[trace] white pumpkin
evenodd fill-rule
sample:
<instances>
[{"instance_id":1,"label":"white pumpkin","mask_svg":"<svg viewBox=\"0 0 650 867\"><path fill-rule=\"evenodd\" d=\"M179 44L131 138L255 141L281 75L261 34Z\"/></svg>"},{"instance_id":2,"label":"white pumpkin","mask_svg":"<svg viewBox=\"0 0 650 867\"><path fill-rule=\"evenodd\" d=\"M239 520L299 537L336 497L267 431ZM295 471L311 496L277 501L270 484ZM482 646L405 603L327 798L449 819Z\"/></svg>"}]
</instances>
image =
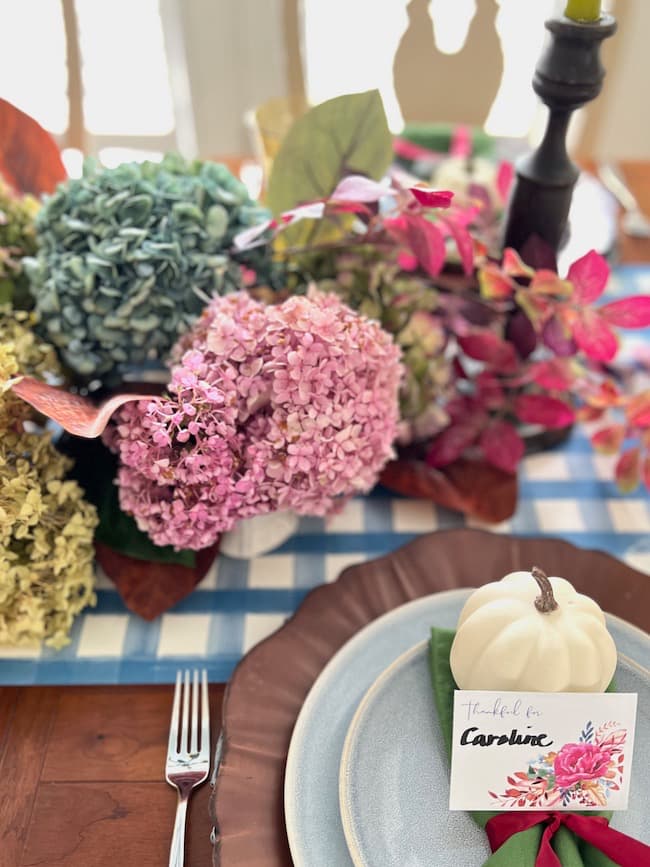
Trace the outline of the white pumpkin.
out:
<instances>
[{"instance_id":1,"label":"white pumpkin","mask_svg":"<svg viewBox=\"0 0 650 867\"><path fill-rule=\"evenodd\" d=\"M615 670L617 657L615 644L607 629L604 614L595 601L577 592L566 579L547 576L535 567L531 572L512 572L499 581L486 584L470 595L461 612L450 656L451 670L460 689L554 692L603 692L608 685Z\"/></svg>"}]
</instances>

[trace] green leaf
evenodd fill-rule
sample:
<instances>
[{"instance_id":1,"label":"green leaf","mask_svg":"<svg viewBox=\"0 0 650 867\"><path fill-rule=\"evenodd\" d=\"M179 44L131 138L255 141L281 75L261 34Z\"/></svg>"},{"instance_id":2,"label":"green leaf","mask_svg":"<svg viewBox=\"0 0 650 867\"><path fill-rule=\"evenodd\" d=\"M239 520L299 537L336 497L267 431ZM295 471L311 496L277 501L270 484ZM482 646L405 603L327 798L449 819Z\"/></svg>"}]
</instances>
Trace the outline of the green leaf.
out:
<instances>
[{"instance_id":1,"label":"green leaf","mask_svg":"<svg viewBox=\"0 0 650 867\"><path fill-rule=\"evenodd\" d=\"M365 92L337 97L314 107L297 119L288 132L273 163L268 188L267 203L275 216L302 203L329 197L341 179L348 174L360 174L379 180L389 165L392 152L392 139L387 123L381 98L377 89Z\"/></svg>"},{"instance_id":2,"label":"green leaf","mask_svg":"<svg viewBox=\"0 0 650 867\"><path fill-rule=\"evenodd\" d=\"M56 443L58 449L74 459L74 467L68 475L76 480L84 490L86 498L98 508L99 524L95 532L95 540L104 544L123 554L142 560L180 565L192 568L196 565L196 553L190 550L175 551L172 546L156 546L145 533L138 528L135 520L120 509L117 490L114 480L117 473L117 459L99 439L82 439L63 433Z\"/></svg>"}]
</instances>

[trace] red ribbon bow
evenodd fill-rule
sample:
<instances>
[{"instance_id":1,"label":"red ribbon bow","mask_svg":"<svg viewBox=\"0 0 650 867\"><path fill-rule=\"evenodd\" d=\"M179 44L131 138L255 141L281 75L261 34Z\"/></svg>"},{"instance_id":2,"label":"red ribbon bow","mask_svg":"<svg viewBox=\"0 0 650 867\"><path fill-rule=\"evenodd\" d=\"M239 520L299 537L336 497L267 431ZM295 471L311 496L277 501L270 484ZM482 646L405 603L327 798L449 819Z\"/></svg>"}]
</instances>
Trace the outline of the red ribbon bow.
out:
<instances>
[{"instance_id":1,"label":"red ribbon bow","mask_svg":"<svg viewBox=\"0 0 650 867\"><path fill-rule=\"evenodd\" d=\"M535 863L535 867L561 867L561 863L551 844L552 837L559 828L563 824L575 834L601 851L621 867L639 867L650 864L650 846L645 844L609 827L608 819L600 816L586 816L568 812L520 811L500 813L489 820L485 827L493 853L513 835L546 821L546 824Z\"/></svg>"}]
</instances>

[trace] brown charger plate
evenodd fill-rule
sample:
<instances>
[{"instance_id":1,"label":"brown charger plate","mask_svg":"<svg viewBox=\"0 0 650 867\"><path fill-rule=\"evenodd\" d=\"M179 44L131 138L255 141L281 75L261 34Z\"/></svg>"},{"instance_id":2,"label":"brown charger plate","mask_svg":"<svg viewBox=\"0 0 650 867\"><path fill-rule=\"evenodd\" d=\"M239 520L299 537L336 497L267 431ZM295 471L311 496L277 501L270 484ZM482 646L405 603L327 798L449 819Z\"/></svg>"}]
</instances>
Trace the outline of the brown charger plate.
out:
<instances>
[{"instance_id":1,"label":"brown charger plate","mask_svg":"<svg viewBox=\"0 0 650 867\"><path fill-rule=\"evenodd\" d=\"M210 808L216 830L214 864L220 867L288 867L292 864L285 829L283 803L284 770L292 731L308 691L328 661L342 645L372 620L404 603L438 591L475 586L495 580L512 571L539 566L549 574L567 577L578 590L593 597L603 609L650 632L650 578L603 552L580 549L559 539L515 537L471 529L456 529L424 535L388 555L344 570L336 582L318 587L310 592L292 618L278 631L255 647L237 666L226 692L223 708L223 751Z\"/></svg>"}]
</instances>

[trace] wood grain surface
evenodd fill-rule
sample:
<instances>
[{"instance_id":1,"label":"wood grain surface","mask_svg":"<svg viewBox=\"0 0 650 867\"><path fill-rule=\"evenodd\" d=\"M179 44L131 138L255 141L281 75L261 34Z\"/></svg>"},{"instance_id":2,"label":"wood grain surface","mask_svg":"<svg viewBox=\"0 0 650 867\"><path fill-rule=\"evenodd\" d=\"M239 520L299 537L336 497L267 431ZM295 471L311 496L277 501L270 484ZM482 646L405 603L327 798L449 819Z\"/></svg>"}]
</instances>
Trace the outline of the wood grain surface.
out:
<instances>
[{"instance_id":1,"label":"wood grain surface","mask_svg":"<svg viewBox=\"0 0 650 867\"><path fill-rule=\"evenodd\" d=\"M163 779L173 686L163 686L33 687L0 689L0 867L162 867L167 864L176 802L175 792ZM208 814L209 784L203 785L191 797L186 845L187 867L207 867L211 864L210 823ZM219 732L223 685L210 685L210 696L213 748Z\"/></svg>"},{"instance_id":2,"label":"wood grain surface","mask_svg":"<svg viewBox=\"0 0 650 867\"><path fill-rule=\"evenodd\" d=\"M167 863L175 805L175 791L163 781L166 746L173 688L169 686L100 686L94 687L0 687L0 867L164 867ZM207 783L194 794L190 803L186 863L190 867L209 867L212 862L208 808L210 789ZM643 208L650 214L650 162L625 163L621 169ZM619 262L650 262L650 242L620 236ZM210 694L214 741L218 734L224 685L211 685Z\"/></svg>"}]
</instances>

